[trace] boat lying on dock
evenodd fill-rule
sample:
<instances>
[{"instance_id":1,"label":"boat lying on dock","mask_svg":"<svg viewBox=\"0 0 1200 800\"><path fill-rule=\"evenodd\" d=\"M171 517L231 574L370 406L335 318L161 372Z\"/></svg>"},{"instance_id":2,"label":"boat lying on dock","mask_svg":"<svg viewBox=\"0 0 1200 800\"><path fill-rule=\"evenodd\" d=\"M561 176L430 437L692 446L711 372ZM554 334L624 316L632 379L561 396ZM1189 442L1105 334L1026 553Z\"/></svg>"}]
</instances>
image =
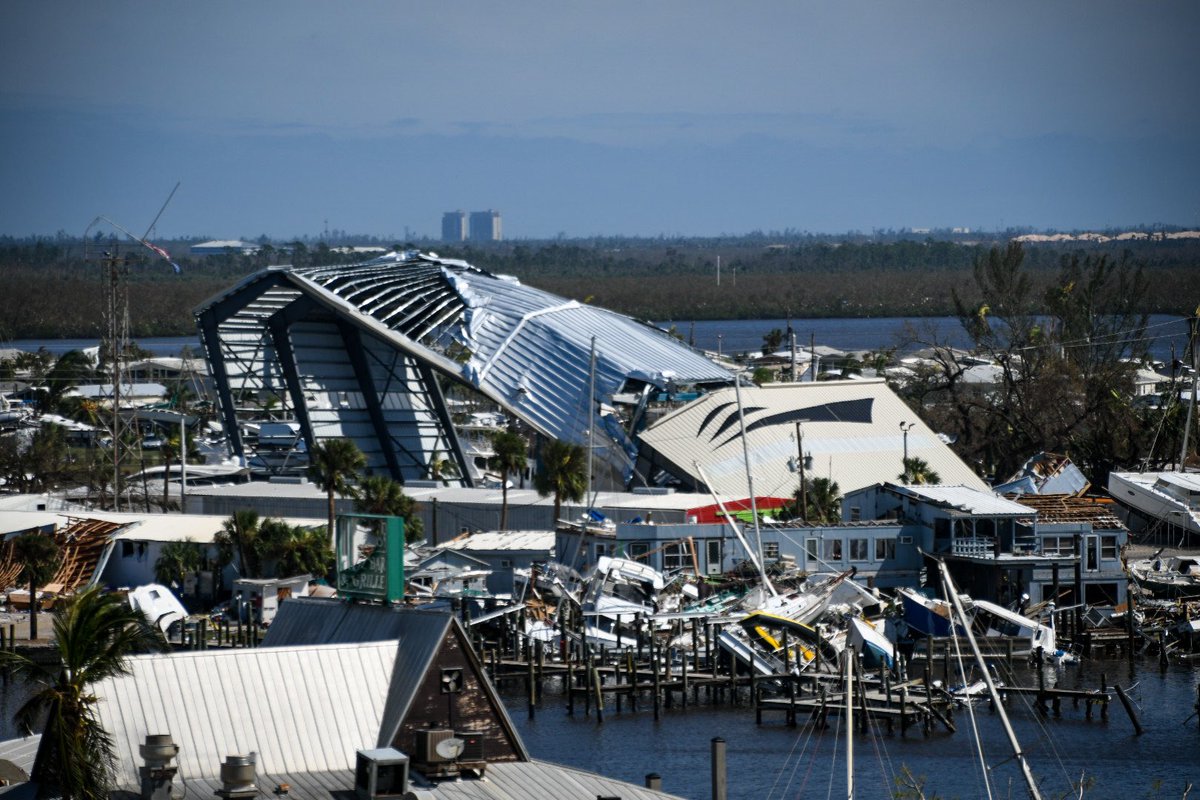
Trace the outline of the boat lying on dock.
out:
<instances>
[{"instance_id":1,"label":"boat lying on dock","mask_svg":"<svg viewBox=\"0 0 1200 800\"><path fill-rule=\"evenodd\" d=\"M1155 557L1134 562L1129 565L1129 573L1137 585L1155 598L1164 599L1181 599L1200 598L1200 560L1193 557L1171 557L1163 558L1157 553Z\"/></svg>"},{"instance_id":2,"label":"boat lying on dock","mask_svg":"<svg viewBox=\"0 0 1200 800\"><path fill-rule=\"evenodd\" d=\"M1155 522L1182 529L1194 537L1200 537L1200 473L1174 472L1155 472L1135 473L1113 472L1109 474L1108 490L1113 498Z\"/></svg>"}]
</instances>

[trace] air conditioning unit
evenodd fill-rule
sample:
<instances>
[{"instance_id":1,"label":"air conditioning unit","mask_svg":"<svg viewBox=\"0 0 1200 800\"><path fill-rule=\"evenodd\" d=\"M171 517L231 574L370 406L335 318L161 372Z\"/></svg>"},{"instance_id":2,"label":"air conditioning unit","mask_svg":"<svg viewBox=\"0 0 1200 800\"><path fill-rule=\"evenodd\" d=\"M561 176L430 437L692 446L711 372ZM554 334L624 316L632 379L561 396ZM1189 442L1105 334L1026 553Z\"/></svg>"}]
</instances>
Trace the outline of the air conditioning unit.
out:
<instances>
[{"instance_id":1,"label":"air conditioning unit","mask_svg":"<svg viewBox=\"0 0 1200 800\"><path fill-rule=\"evenodd\" d=\"M456 733L456 738L461 739L463 743L461 754L458 759L463 762L485 762L485 736L482 732L474 731L460 731Z\"/></svg>"},{"instance_id":2,"label":"air conditioning unit","mask_svg":"<svg viewBox=\"0 0 1200 800\"><path fill-rule=\"evenodd\" d=\"M441 743L456 737L454 731L447 729L419 729L415 731L416 745L415 762L422 764L439 764L453 762L457 757L449 754L454 751Z\"/></svg>"},{"instance_id":3,"label":"air conditioning unit","mask_svg":"<svg viewBox=\"0 0 1200 800\"><path fill-rule=\"evenodd\" d=\"M382 798L403 798L408 790L409 757L394 748L380 748L376 749L357 751L355 786L356 797L360 800L378 800Z\"/></svg>"}]
</instances>

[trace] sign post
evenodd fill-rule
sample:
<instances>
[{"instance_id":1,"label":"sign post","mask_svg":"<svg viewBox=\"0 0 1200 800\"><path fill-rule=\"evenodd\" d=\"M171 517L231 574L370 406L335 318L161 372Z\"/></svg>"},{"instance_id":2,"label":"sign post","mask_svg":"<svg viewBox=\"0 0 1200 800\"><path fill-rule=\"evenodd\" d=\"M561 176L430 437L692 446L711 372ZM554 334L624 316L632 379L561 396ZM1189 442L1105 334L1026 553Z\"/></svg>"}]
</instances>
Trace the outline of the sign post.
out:
<instances>
[{"instance_id":1,"label":"sign post","mask_svg":"<svg viewBox=\"0 0 1200 800\"><path fill-rule=\"evenodd\" d=\"M393 516L360 514L338 515L335 523L337 588L340 596L389 603L402 602L404 590L404 523L402 518Z\"/></svg>"}]
</instances>

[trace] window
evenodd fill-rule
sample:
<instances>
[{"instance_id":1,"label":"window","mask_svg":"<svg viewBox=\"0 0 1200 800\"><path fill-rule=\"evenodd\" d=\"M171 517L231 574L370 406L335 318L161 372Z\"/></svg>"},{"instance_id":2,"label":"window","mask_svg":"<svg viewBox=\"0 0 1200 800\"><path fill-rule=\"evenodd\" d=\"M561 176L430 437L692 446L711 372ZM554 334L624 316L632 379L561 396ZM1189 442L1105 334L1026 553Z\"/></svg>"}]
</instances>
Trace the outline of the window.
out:
<instances>
[{"instance_id":1,"label":"window","mask_svg":"<svg viewBox=\"0 0 1200 800\"><path fill-rule=\"evenodd\" d=\"M780 557L780 545L778 541L767 541L762 543L764 558L771 560L778 560Z\"/></svg>"},{"instance_id":2,"label":"window","mask_svg":"<svg viewBox=\"0 0 1200 800\"><path fill-rule=\"evenodd\" d=\"M875 540L875 560L880 562L894 559L896 556L896 541L893 539L880 538Z\"/></svg>"},{"instance_id":3,"label":"window","mask_svg":"<svg viewBox=\"0 0 1200 800\"><path fill-rule=\"evenodd\" d=\"M682 570L681 569L689 569L692 565L690 550L687 546L681 543L678 543L667 546L663 551L663 572Z\"/></svg>"},{"instance_id":4,"label":"window","mask_svg":"<svg viewBox=\"0 0 1200 800\"><path fill-rule=\"evenodd\" d=\"M127 540L123 540L121 543L121 554L122 558L130 558L134 556L134 542Z\"/></svg>"},{"instance_id":5,"label":"window","mask_svg":"<svg viewBox=\"0 0 1200 800\"><path fill-rule=\"evenodd\" d=\"M1050 556L1069 556L1074 555L1074 536L1045 536L1042 541L1042 549L1043 555Z\"/></svg>"},{"instance_id":6,"label":"window","mask_svg":"<svg viewBox=\"0 0 1200 800\"><path fill-rule=\"evenodd\" d=\"M864 561L868 560L868 548L869 540L865 538L850 538L849 543L850 561Z\"/></svg>"},{"instance_id":7,"label":"window","mask_svg":"<svg viewBox=\"0 0 1200 800\"><path fill-rule=\"evenodd\" d=\"M630 558L636 559L640 556L644 556L648 552L650 548L648 543L643 541L630 542L628 553L629 551Z\"/></svg>"},{"instance_id":8,"label":"window","mask_svg":"<svg viewBox=\"0 0 1200 800\"><path fill-rule=\"evenodd\" d=\"M831 539L825 541L825 560L830 561L841 561L843 557L842 539Z\"/></svg>"},{"instance_id":9,"label":"window","mask_svg":"<svg viewBox=\"0 0 1200 800\"><path fill-rule=\"evenodd\" d=\"M1101 540L1101 557L1105 560L1116 560L1118 556L1117 536L1103 536Z\"/></svg>"},{"instance_id":10,"label":"window","mask_svg":"<svg viewBox=\"0 0 1200 800\"><path fill-rule=\"evenodd\" d=\"M510 559L500 559L500 565L501 569L511 569L513 566L513 561Z\"/></svg>"},{"instance_id":11,"label":"window","mask_svg":"<svg viewBox=\"0 0 1200 800\"><path fill-rule=\"evenodd\" d=\"M849 521L856 522L861 520L861 508L858 506L851 506L849 510Z\"/></svg>"}]
</instances>

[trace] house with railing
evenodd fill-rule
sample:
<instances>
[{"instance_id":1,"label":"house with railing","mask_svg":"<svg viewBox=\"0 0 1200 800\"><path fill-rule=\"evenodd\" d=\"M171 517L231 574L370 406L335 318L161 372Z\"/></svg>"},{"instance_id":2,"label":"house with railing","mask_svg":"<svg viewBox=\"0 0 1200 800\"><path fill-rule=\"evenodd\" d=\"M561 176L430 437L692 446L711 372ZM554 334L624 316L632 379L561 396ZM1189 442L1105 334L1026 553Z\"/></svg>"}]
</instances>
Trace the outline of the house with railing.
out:
<instances>
[{"instance_id":1,"label":"house with railing","mask_svg":"<svg viewBox=\"0 0 1200 800\"><path fill-rule=\"evenodd\" d=\"M1097 506L1089 510L1086 499L1064 496L1027 496L1015 500L973 487L882 483L850 493L843 500L844 516L892 521L902 526L900 535L921 543L926 558L925 583L937 587L937 570L929 568L935 558L945 559L959 588L976 597L1004 604L1018 603L1027 594L1029 602L1054 601L1059 606L1079 604L1110 606L1124 603L1126 584L1119 557L1128 533L1111 512Z\"/></svg>"}]
</instances>

